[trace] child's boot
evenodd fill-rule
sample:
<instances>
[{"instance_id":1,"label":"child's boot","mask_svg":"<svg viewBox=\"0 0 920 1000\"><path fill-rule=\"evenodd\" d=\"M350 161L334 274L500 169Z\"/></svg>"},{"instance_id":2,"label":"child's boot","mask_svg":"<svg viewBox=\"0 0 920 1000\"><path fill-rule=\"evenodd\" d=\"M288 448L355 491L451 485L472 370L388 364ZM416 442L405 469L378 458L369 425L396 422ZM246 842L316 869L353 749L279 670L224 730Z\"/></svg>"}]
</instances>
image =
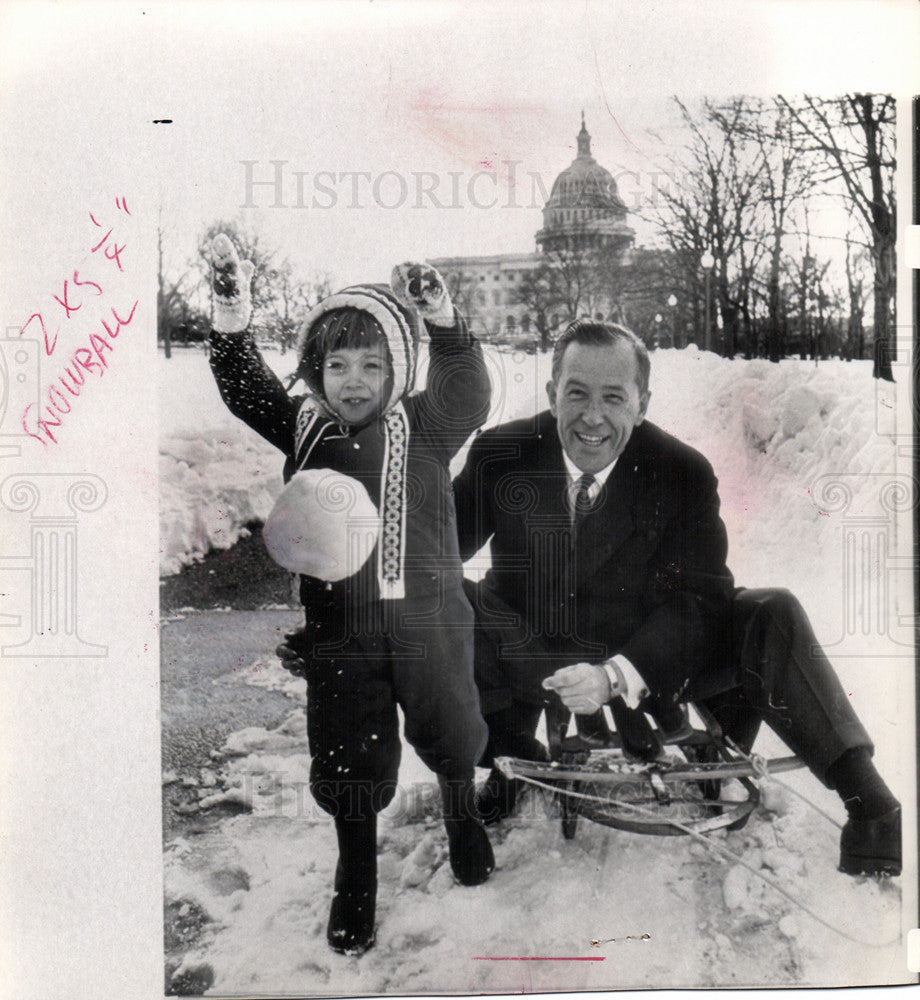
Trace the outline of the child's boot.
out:
<instances>
[{"instance_id":1,"label":"child's boot","mask_svg":"<svg viewBox=\"0 0 920 1000\"><path fill-rule=\"evenodd\" d=\"M450 780L439 776L441 790L446 831L448 837L450 864L456 878L462 885L473 886L485 882L493 871L495 864L493 851L486 831L476 807L474 783L472 777L458 780Z\"/></svg>"},{"instance_id":2,"label":"child's boot","mask_svg":"<svg viewBox=\"0 0 920 1000\"><path fill-rule=\"evenodd\" d=\"M360 955L373 946L375 939L375 910L377 882L376 830L376 815L369 818L335 820L339 847L339 859L336 869L333 896L327 930L327 941L335 952L352 955Z\"/></svg>"}]
</instances>

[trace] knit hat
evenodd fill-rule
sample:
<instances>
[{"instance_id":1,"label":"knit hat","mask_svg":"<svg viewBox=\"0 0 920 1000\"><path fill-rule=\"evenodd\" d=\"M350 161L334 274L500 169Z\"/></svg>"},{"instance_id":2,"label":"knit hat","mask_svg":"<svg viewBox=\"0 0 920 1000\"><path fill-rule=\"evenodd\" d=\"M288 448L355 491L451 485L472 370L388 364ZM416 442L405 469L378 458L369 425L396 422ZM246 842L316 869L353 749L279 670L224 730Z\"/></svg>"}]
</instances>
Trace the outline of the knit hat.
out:
<instances>
[{"instance_id":1,"label":"knit hat","mask_svg":"<svg viewBox=\"0 0 920 1000\"><path fill-rule=\"evenodd\" d=\"M264 525L263 537L267 550L274 561L286 569L330 582L342 580L358 572L373 552L381 528L379 515L364 486L357 480L327 468L306 470L296 473L285 487Z\"/></svg>"},{"instance_id":2,"label":"knit hat","mask_svg":"<svg viewBox=\"0 0 920 1000\"><path fill-rule=\"evenodd\" d=\"M348 309L363 310L375 319L382 330L389 350L393 374L393 385L390 395L383 408L384 412L392 408L397 402L414 389L416 373L419 335L418 319L415 311L401 302L386 285L379 284L361 284L346 288L324 299L309 312L301 327L298 350L302 362L320 321L337 310ZM322 399L321 385L311 384L312 373L306 370L304 377L313 393Z\"/></svg>"}]
</instances>

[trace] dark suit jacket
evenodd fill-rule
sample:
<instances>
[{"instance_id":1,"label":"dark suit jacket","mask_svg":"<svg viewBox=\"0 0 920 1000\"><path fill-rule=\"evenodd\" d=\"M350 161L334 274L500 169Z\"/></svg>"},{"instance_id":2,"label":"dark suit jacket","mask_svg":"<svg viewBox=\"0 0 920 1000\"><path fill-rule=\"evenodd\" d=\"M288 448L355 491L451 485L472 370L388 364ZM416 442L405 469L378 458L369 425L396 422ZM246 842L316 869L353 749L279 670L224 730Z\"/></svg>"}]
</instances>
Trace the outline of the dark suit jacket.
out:
<instances>
[{"instance_id":1,"label":"dark suit jacket","mask_svg":"<svg viewBox=\"0 0 920 1000\"><path fill-rule=\"evenodd\" d=\"M566 497L566 473L555 421L549 411L481 433L473 442L464 470L454 482L461 556L466 560L491 539L492 567L483 583L484 597L495 596L520 619L506 622L512 635L515 624L524 626L526 637L539 642L505 646L504 660L534 656L534 649L545 649L544 663L530 668L542 678L564 663L599 661L620 652L635 665L654 694L673 701L726 663L733 579L726 565L727 537L719 512L717 481L705 457L647 421L635 429L596 503L573 537Z\"/></svg>"}]
</instances>

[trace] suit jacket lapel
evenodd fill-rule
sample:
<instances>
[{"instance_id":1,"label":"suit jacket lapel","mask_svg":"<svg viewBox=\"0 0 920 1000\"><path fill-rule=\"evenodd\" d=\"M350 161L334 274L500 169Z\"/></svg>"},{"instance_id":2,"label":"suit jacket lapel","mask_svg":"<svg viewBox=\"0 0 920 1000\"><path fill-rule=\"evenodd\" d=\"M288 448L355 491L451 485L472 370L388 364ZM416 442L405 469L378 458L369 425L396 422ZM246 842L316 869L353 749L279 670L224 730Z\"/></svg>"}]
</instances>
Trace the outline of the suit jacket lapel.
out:
<instances>
[{"instance_id":1,"label":"suit jacket lapel","mask_svg":"<svg viewBox=\"0 0 920 1000\"><path fill-rule=\"evenodd\" d=\"M537 492L537 503L533 514L547 525L556 524L561 528L567 528L570 522L570 515L567 503L566 490L568 483L568 474L564 463L561 443L558 437L555 421L540 427L542 438L540 452L539 468L533 470L534 482Z\"/></svg>"}]
</instances>

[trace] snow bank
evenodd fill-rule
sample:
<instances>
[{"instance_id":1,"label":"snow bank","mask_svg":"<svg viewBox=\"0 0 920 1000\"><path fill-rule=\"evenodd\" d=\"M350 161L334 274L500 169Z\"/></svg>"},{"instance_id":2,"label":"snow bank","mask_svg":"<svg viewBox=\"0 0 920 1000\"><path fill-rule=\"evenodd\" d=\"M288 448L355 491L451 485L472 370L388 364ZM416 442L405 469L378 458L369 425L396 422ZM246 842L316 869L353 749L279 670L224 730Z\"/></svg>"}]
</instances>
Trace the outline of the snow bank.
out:
<instances>
[{"instance_id":1,"label":"snow bank","mask_svg":"<svg viewBox=\"0 0 920 1000\"><path fill-rule=\"evenodd\" d=\"M649 418L704 452L718 473L736 576L748 586L774 585L786 574L790 555L808 562L826 549L832 528L821 500L835 475L858 488L848 507L849 512L877 507L877 475L894 472L891 437L878 431L879 414L893 388L872 381L869 362L803 362L729 361L691 347L654 353ZM264 520L281 486L282 455L235 419L219 399L203 351L176 351L170 361L160 358L161 488L161 573L168 576L213 548L232 546L246 522ZM546 407L544 386L550 375L550 357L486 349L494 390L488 427ZM294 355L268 351L265 359L281 375L289 374Z\"/></svg>"},{"instance_id":2,"label":"snow bank","mask_svg":"<svg viewBox=\"0 0 920 1000\"><path fill-rule=\"evenodd\" d=\"M788 586L789 573L804 570L804 591L825 590L834 574L839 577L839 529L844 518L885 515L880 490L893 479L896 454L889 419L894 406L894 386L871 379L871 362L828 361L819 363L788 360L775 365L763 360L731 362L691 347L681 351L658 351L653 360L651 419L704 453L716 469L730 544L730 564L738 581L746 586Z\"/></svg>"},{"instance_id":3,"label":"snow bank","mask_svg":"<svg viewBox=\"0 0 920 1000\"><path fill-rule=\"evenodd\" d=\"M282 485L280 453L230 414L220 398L203 350L175 350L171 359L159 358L160 457L159 462L160 494L161 576L171 575L213 549L225 549L234 545L247 522L264 522ZM267 359L286 375L286 365L276 352L266 352Z\"/></svg>"}]
</instances>

